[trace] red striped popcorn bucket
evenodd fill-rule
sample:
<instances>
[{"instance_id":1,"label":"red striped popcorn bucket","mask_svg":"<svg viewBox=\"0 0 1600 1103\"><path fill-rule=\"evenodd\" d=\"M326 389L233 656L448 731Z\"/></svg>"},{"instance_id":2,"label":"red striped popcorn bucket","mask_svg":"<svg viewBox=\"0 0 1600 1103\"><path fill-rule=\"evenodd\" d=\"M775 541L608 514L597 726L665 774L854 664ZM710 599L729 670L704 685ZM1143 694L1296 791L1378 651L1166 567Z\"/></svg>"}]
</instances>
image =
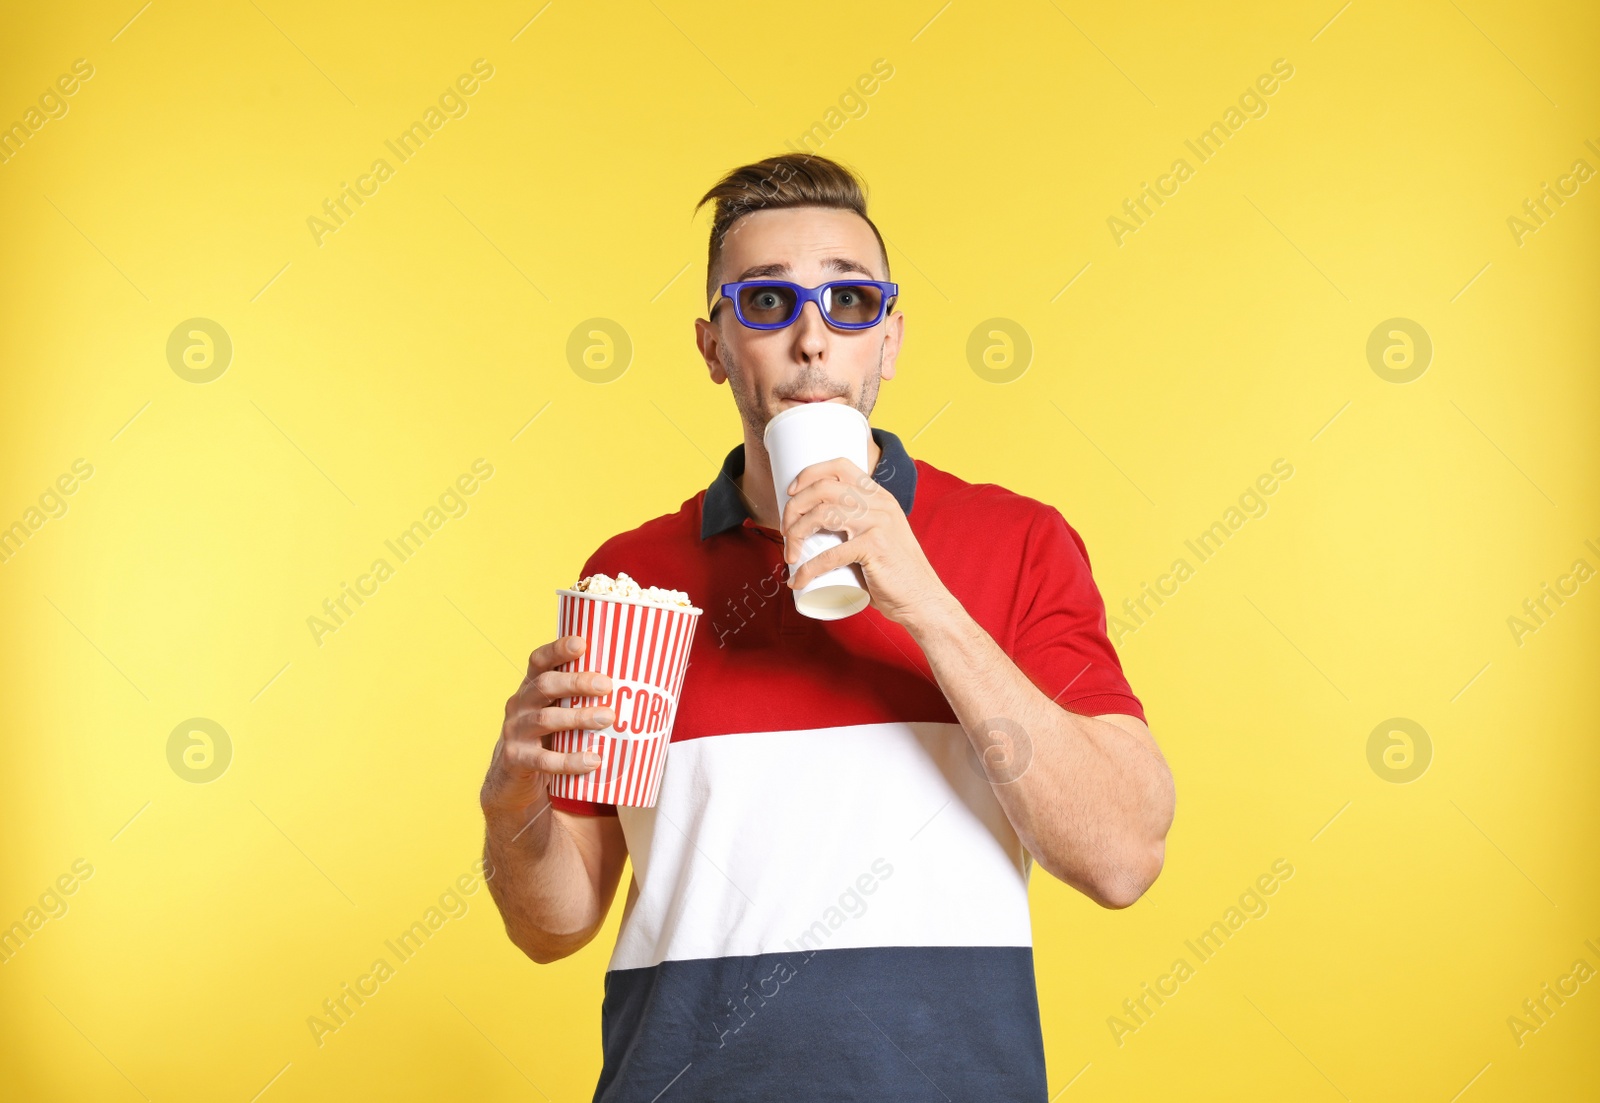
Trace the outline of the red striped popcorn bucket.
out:
<instances>
[{"instance_id":1,"label":"red striped popcorn bucket","mask_svg":"<svg viewBox=\"0 0 1600 1103\"><path fill-rule=\"evenodd\" d=\"M562 753L598 753L601 765L586 774L549 776L549 794L571 799L635 807L653 807L657 800L679 696L700 611L694 607L662 606L635 600L559 589L559 636L578 635L589 644L582 655L557 667L563 671L598 671L612 678L612 694L559 699L560 707L609 707L614 713L613 725L605 729L580 729L551 733L546 746Z\"/></svg>"}]
</instances>

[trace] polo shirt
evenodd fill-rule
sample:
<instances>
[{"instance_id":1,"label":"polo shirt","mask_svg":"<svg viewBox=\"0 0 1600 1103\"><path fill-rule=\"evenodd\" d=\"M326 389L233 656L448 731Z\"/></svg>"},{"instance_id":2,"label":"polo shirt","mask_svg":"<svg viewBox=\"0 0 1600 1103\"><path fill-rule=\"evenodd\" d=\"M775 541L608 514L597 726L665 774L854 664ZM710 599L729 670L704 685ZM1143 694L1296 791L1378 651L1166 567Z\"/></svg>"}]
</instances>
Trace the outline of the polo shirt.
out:
<instances>
[{"instance_id":1,"label":"polo shirt","mask_svg":"<svg viewBox=\"0 0 1600 1103\"><path fill-rule=\"evenodd\" d=\"M1027 894L1031 863L918 644L873 607L845 619L821 622L797 613L778 531L754 524L736 490L745 459L742 444L729 453L716 480L677 509L605 541L584 564L581 575L629 573L642 584L684 590L703 611L690 652L657 805L649 810L553 798L561 812L619 816L633 870L617 940L605 974L597 1103L711 1100L971 1100L1044 1102L1046 1083ZM993 484L972 484L909 455L895 433L873 428L881 453L872 478L895 496L941 582L1044 694L1075 713L1145 715L1120 668L1083 541L1056 508Z\"/></svg>"}]
</instances>

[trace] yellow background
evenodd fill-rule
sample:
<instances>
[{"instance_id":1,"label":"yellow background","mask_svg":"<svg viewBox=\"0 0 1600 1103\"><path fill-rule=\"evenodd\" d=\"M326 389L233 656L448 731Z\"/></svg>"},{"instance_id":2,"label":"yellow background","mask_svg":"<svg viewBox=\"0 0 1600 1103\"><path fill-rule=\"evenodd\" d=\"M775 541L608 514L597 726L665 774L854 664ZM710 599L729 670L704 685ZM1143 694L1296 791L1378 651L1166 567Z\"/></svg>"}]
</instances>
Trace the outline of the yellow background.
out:
<instances>
[{"instance_id":1,"label":"yellow background","mask_svg":"<svg viewBox=\"0 0 1600 1103\"><path fill-rule=\"evenodd\" d=\"M481 772L529 649L553 635L554 595L605 537L679 506L740 438L730 395L707 384L690 323L702 311L707 216L690 208L720 172L798 141L880 57L895 71L819 148L864 172L908 315L906 353L872 417L933 465L1054 503L1085 538L1108 607L1137 595L1280 457L1295 474L1120 649L1176 777L1178 804L1163 876L1134 908L1113 913L1040 873L1033 882L1036 950L1051 1094L1071 1099L1577 1100L1600 1090L1600 982L1591 980L1520 1046L1506 1020L1581 958L1600 970L1595 798L1600 581L1589 581L1519 646L1506 621L1581 558L1600 569L1596 436L1598 179L1519 245L1505 220L1600 141L1592 6L1489 2L1115 6L1072 2L717 6L674 1L458 6L128 2L74 11L11 5L0 28L0 123L17 119L80 57L95 73L0 171L2 525L17 521L79 457L95 471L0 570L6 772L0 809L0 924L16 922L78 858L95 872L0 971L0 1096L9 1099L588 1099L599 1064L600 982L619 914L582 954L539 968L511 946L484 889L322 1046L306 1023L477 860ZM495 472L427 545L319 647L306 622L479 457ZM1145 225L1118 245L1106 222L1280 57L1295 74ZM480 57L495 74L343 227L317 244L306 222ZM1280 857L1296 872L1226 946L1120 1046L1107 1024ZM1395 316L1427 330L1434 358L1414 383L1384 381L1367 362L1368 334ZM568 334L595 316L623 326L634 348L622 377L596 385L568 366ZM226 330L234 356L214 383L187 383L167 363L168 335L196 316ZM193 716L221 724L233 746L226 773L201 785L168 766L169 733ZM1401 785L1368 764L1369 733L1393 716L1417 722L1432 739L1427 772ZM1022 377L999 385L968 363L968 335L996 316L1025 329L1034 351Z\"/></svg>"}]
</instances>

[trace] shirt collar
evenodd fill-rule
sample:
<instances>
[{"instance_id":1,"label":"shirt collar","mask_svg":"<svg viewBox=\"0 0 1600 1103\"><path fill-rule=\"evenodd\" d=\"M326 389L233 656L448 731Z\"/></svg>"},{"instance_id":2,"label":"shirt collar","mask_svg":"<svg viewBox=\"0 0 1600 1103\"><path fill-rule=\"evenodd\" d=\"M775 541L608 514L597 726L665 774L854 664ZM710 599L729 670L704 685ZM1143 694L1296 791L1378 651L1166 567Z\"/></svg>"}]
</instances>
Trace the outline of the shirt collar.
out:
<instances>
[{"instance_id":1,"label":"shirt collar","mask_svg":"<svg viewBox=\"0 0 1600 1103\"><path fill-rule=\"evenodd\" d=\"M702 540L741 525L750 517L738 491L737 478L743 474L745 464L744 443L729 452L716 479L706 491L702 509ZM891 492L907 515L911 513L914 501L917 477L915 465L897 435L884 429L872 428L871 433L880 450L880 458L872 474L873 480Z\"/></svg>"}]
</instances>

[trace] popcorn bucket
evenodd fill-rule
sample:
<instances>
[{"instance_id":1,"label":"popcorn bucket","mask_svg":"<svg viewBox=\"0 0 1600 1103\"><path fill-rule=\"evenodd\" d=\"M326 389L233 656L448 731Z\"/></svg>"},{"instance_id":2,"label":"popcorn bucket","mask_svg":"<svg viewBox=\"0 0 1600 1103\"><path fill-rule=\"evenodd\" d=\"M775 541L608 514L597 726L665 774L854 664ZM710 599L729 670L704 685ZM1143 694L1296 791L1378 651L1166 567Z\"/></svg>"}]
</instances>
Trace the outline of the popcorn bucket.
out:
<instances>
[{"instance_id":1,"label":"popcorn bucket","mask_svg":"<svg viewBox=\"0 0 1600 1103\"><path fill-rule=\"evenodd\" d=\"M564 589L559 590L559 636L576 635L588 641L584 654L557 667L562 671L598 671L612 678L612 694L563 698L554 703L562 707L610 707L614 715L613 726L603 729L578 729L551 733L545 745L561 753L598 753L601 765L586 774L549 776L549 794L570 799L635 807L653 807L657 799L676 710L700 610L692 607L667 606Z\"/></svg>"}]
</instances>

